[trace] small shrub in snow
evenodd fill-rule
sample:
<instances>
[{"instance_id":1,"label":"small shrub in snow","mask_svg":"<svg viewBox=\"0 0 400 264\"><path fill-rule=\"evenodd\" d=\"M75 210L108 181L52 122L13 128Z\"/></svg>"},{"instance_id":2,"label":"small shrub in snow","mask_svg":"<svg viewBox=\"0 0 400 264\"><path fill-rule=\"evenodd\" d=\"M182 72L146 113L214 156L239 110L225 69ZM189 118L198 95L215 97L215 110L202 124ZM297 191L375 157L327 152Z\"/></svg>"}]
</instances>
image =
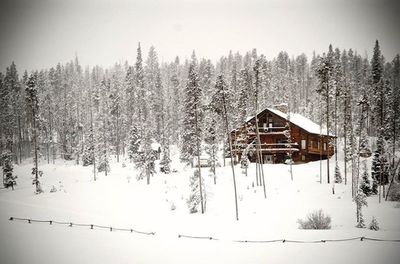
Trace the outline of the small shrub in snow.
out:
<instances>
[{"instance_id":1,"label":"small shrub in snow","mask_svg":"<svg viewBox=\"0 0 400 264\"><path fill-rule=\"evenodd\" d=\"M176 210L176 207L174 203L172 201L170 208L171 212L172 211Z\"/></svg>"},{"instance_id":2,"label":"small shrub in snow","mask_svg":"<svg viewBox=\"0 0 400 264\"><path fill-rule=\"evenodd\" d=\"M50 193L52 193L57 192L57 188L53 185L50 191Z\"/></svg>"},{"instance_id":3,"label":"small shrub in snow","mask_svg":"<svg viewBox=\"0 0 400 264\"><path fill-rule=\"evenodd\" d=\"M394 208L400 208L400 203L396 203L394 206Z\"/></svg>"},{"instance_id":4,"label":"small shrub in snow","mask_svg":"<svg viewBox=\"0 0 400 264\"><path fill-rule=\"evenodd\" d=\"M302 229L330 229L331 227L331 218L329 215L325 215L322 210L321 208L320 210L312 212L313 213L308 214L305 220L300 219L297 221L299 224L299 228Z\"/></svg>"},{"instance_id":5,"label":"small shrub in snow","mask_svg":"<svg viewBox=\"0 0 400 264\"><path fill-rule=\"evenodd\" d=\"M392 184L392 186L390 188L388 195L388 200L391 201L400 201L400 184Z\"/></svg>"},{"instance_id":6,"label":"small shrub in snow","mask_svg":"<svg viewBox=\"0 0 400 264\"><path fill-rule=\"evenodd\" d=\"M378 222L375 217L373 217L371 223L370 223L368 228L371 230L378 231L380 229L379 226Z\"/></svg>"}]
</instances>

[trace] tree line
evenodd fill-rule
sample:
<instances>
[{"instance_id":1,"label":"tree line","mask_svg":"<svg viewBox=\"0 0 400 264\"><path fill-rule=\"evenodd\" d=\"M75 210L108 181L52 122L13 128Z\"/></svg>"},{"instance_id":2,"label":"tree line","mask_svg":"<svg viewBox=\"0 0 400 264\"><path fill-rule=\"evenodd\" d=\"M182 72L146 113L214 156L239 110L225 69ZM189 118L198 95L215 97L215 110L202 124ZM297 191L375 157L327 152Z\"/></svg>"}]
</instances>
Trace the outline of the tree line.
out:
<instances>
[{"instance_id":1,"label":"tree line","mask_svg":"<svg viewBox=\"0 0 400 264\"><path fill-rule=\"evenodd\" d=\"M359 150L374 152L373 176L381 183L389 181L385 167L394 166L396 149L399 144L400 70L399 54L388 60L380 53L379 41L375 42L372 59L352 49L342 50L329 46L327 52L320 54L313 53L311 60L304 54L290 57L284 50L270 61L255 49L244 54L230 52L215 62L205 58L197 58L194 51L191 57L182 61L178 57L172 62L160 63L155 48L151 46L145 59L139 42L135 64L117 63L110 68L81 66L77 57L72 61L49 68L19 74L14 61L0 76L0 153L8 152L11 160L16 164L30 157L50 163L58 159L73 160L78 164L94 167L95 172L109 173L109 162L112 155L121 163L121 156L127 157L141 168L140 178L146 178L148 183L154 170L154 153L152 143L157 142L161 144L162 156L161 160L162 170L166 172L170 170L169 146L173 143L178 145L181 151L181 161L190 164L198 153L197 145L201 145L215 165L219 143L228 141L226 131L233 129L244 123L246 119L260 109L284 102L289 104L291 110L322 124L344 141L345 149L345 180L347 184L347 168L351 169L352 181L356 193L360 171ZM34 173L36 178L40 172L36 166ZM376 143L370 141L370 137L377 137ZM333 144L338 148L337 139Z\"/></svg>"}]
</instances>

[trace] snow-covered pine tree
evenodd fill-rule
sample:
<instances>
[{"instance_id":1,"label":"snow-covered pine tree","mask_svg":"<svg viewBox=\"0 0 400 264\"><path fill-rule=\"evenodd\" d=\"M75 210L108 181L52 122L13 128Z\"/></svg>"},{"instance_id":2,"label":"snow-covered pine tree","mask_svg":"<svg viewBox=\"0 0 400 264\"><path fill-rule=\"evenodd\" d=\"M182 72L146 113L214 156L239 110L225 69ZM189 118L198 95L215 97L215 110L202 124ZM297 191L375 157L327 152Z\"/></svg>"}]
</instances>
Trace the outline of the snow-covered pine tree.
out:
<instances>
[{"instance_id":1,"label":"snow-covered pine tree","mask_svg":"<svg viewBox=\"0 0 400 264\"><path fill-rule=\"evenodd\" d=\"M36 85L36 78L32 73L28 80L27 84L25 88L26 96L26 103L28 110L31 123L31 129L33 145L34 159L34 166L32 169L32 174L34 177L33 181L33 185L35 185L35 193L38 194L43 192L40 184L39 177L41 177L44 172L40 171L38 166L40 153L39 152L40 149L39 144L39 136L40 132L39 127L39 122L40 118L39 114L39 108L38 93Z\"/></svg>"},{"instance_id":2,"label":"snow-covered pine tree","mask_svg":"<svg viewBox=\"0 0 400 264\"><path fill-rule=\"evenodd\" d=\"M369 106L368 98L365 89L361 99L358 103L360 107L360 123L358 128L359 132L359 154L364 155L368 155L371 151L369 145L368 137L367 132L367 125L366 125Z\"/></svg>"},{"instance_id":3,"label":"snow-covered pine tree","mask_svg":"<svg viewBox=\"0 0 400 264\"><path fill-rule=\"evenodd\" d=\"M21 134L20 125L22 108L19 102L21 97L20 94L21 87L20 86L18 74L15 63L13 61L10 66L6 68L6 73L4 77L2 86L3 90L1 93L5 96L2 100L3 100L1 107L4 115L1 121L5 123L0 128L2 128L3 139L3 143L7 144L6 148L12 152L14 152L15 162L18 163L18 157L20 156L17 152L20 148L13 148L19 139L16 134L17 133Z\"/></svg>"},{"instance_id":4,"label":"snow-covered pine tree","mask_svg":"<svg viewBox=\"0 0 400 264\"><path fill-rule=\"evenodd\" d=\"M145 178L146 178L146 182L149 186L150 182L150 177L152 176L156 173L155 168L155 162L156 158L152 150L151 151L150 137L150 133L147 129L145 132L145 137L142 142L140 151L138 154L137 158L135 160L135 165L138 170L139 170L139 174L137 176L137 180L141 180Z\"/></svg>"},{"instance_id":5,"label":"snow-covered pine tree","mask_svg":"<svg viewBox=\"0 0 400 264\"><path fill-rule=\"evenodd\" d=\"M14 125L13 124L13 114L10 102L12 99L12 94L10 90L8 85L6 85L5 81L5 77L0 71L0 151L2 152L7 149L12 152L12 147L13 143L12 141L13 129Z\"/></svg>"},{"instance_id":6,"label":"snow-covered pine tree","mask_svg":"<svg viewBox=\"0 0 400 264\"><path fill-rule=\"evenodd\" d=\"M127 128L131 128L134 122L135 115L137 114L137 110L135 107L137 102L136 101L137 93L135 83L135 69L133 66L129 66L127 69L125 80L125 92L126 96L125 101L125 115L127 119L127 125L126 123Z\"/></svg>"},{"instance_id":7,"label":"snow-covered pine tree","mask_svg":"<svg viewBox=\"0 0 400 264\"><path fill-rule=\"evenodd\" d=\"M127 153L130 161L133 162L138 158L139 150L141 143L141 141L138 129L137 128L135 125L133 125L130 130L128 138L127 147Z\"/></svg>"},{"instance_id":8,"label":"snow-covered pine tree","mask_svg":"<svg viewBox=\"0 0 400 264\"><path fill-rule=\"evenodd\" d=\"M316 92L322 95L323 99L325 103L326 111L325 110L326 126L327 131L329 134L330 124L330 103L332 95L333 87L333 58L333 53L332 46L330 44L328 54L321 59L317 68L317 76L319 80L319 86ZM329 185L330 180L329 157L327 160L327 182Z\"/></svg>"},{"instance_id":9,"label":"snow-covered pine tree","mask_svg":"<svg viewBox=\"0 0 400 264\"><path fill-rule=\"evenodd\" d=\"M372 187L369 179L369 175L367 166L366 161L363 161L363 172L361 176L360 190L367 196L370 196L372 193Z\"/></svg>"},{"instance_id":10,"label":"snow-covered pine tree","mask_svg":"<svg viewBox=\"0 0 400 264\"><path fill-rule=\"evenodd\" d=\"M218 144L216 126L217 128L217 116L212 110L208 110L206 115L205 122L204 136L204 140L206 144L205 151L207 155L208 153L208 162L210 165L210 171L214 180L214 184L216 184L216 164L218 160Z\"/></svg>"},{"instance_id":11,"label":"snow-covered pine tree","mask_svg":"<svg viewBox=\"0 0 400 264\"><path fill-rule=\"evenodd\" d=\"M139 133L141 138L144 138L144 129L145 131L144 124L147 116L146 109L146 94L145 81L144 72L142 64L142 56L140 43L138 43L137 54L135 65L134 77L135 85L135 89L137 93L137 125Z\"/></svg>"},{"instance_id":12,"label":"snow-covered pine tree","mask_svg":"<svg viewBox=\"0 0 400 264\"><path fill-rule=\"evenodd\" d=\"M338 123L339 119L338 114L339 100L342 92L343 80L343 75L341 61L341 56L340 51L337 47L334 52L333 61L333 71L332 75L334 88L333 94L334 98L334 116L333 114L334 122L334 132L336 137L334 138L335 150L336 153L335 158L336 166L338 166L338 154L337 156L338 146L337 138L338 136ZM336 181L336 171L335 173L335 183Z\"/></svg>"},{"instance_id":13,"label":"snow-covered pine tree","mask_svg":"<svg viewBox=\"0 0 400 264\"><path fill-rule=\"evenodd\" d=\"M159 166L160 164L160 171L166 174L169 174L171 171L171 162L170 155L169 144L165 144L164 143L162 152L162 156Z\"/></svg>"},{"instance_id":14,"label":"snow-covered pine tree","mask_svg":"<svg viewBox=\"0 0 400 264\"><path fill-rule=\"evenodd\" d=\"M182 136L181 153L180 160L188 164L193 162L193 158L196 154L196 138L200 136L200 132L196 131L196 113L200 108L200 97L201 93L199 85L199 80L197 72L197 60L194 52L193 52L191 61L189 67L188 78L187 83L185 88L184 107L183 128L184 128Z\"/></svg>"},{"instance_id":15,"label":"snow-covered pine tree","mask_svg":"<svg viewBox=\"0 0 400 264\"><path fill-rule=\"evenodd\" d=\"M179 76L179 59L177 56L175 60L171 65L171 75L169 79L171 87L170 92L171 99L170 100L170 105L167 106L171 108L170 115L171 113L171 140L178 143L181 129L180 125L182 120L181 116L182 114L182 104L181 102L182 98L180 81Z\"/></svg>"},{"instance_id":16,"label":"snow-covered pine tree","mask_svg":"<svg viewBox=\"0 0 400 264\"><path fill-rule=\"evenodd\" d=\"M340 164L336 163L335 168L335 183L342 183L343 180L341 174L340 170L339 165Z\"/></svg>"},{"instance_id":17,"label":"snow-covered pine tree","mask_svg":"<svg viewBox=\"0 0 400 264\"><path fill-rule=\"evenodd\" d=\"M237 123L241 124L245 123L248 116L250 116L252 113L249 112L249 97L251 93L252 87L252 80L250 72L248 68L246 67L240 71L239 76L238 82L239 88L239 92L237 105L238 119Z\"/></svg>"},{"instance_id":18,"label":"snow-covered pine tree","mask_svg":"<svg viewBox=\"0 0 400 264\"><path fill-rule=\"evenodd\" d=\"M96 144L95 148L97 153L97 165L98 172L104 172L106 176L110 171L110 137L109 102L109 98L110 84L108 80L104 79L103 80L100 87L101 93L99 111L96 122L97 123L96 132Z\"/></svg>"},{"instance_id":19,"label":"snow-covered pine tree","mask_svg":"<svg viewBox=\"0 0 400 264\"><path fill-rule=\"evenodd\" d=\"M372 165L371 170L371 174L373 181L373 191L375 191L374 185L378 185L380 190L382 186L388 184L389 175L388 171L389 167L388 161L384 154L384 143L383 134L382 132L378 132L378 137L376 143L376 149L373 154ZM381 192L379 192L379 196L381 199Z\"/></svg>"},{"instance_id":20,"label":"snow-covered pine tree","mask_svg":"<svg viewBox=\"0 0 400 264\"><path fill-rule=\"evenodd\" d=\"M368 206L367 199L366 195L362 192L357 192L359 193L355 196L356 210L357 223L356 227L359 228L364 228L366 227L364 218L362 212L362 207L364 206Z\"/></svg>"},{"instance_id":21,"label":"snow-covered pine tree","mask_svg":"<svg viewBox=\"0 0 400 264\"><path fill-rule=\"evenodd\" d=\"M93 174L94 172L94 180L96 180L96 175L95 177L96 172L95 155L95 139L94 126L93 101L92 99L93 95L92 88L92 84L90 80L89 72L87 71L86 75L88 80L87 79L89 88L88 93L88 109L89 113L88 124L88 130L86 133L86 138L83 152L82 156L82 160L83 166L88 166L93 165L94 167Z\"/></svg>"},{"instance_id":22,"label":"snow-covered pine tree","mask_svg":"<svg viewBox=\"0 0 400 264\"><path fill-rule=\"evenodd\" d=\"M160 135L162 127L161 120L162 111L163 95L158 58L157 53L155 50L154 46L151 46L148 55L144 72L145 74L146 89L147 93L146 97L147 103L147 108L152 117L152 124L146 128L151 130L151 135Z\"/></svg>"},{"instance_id":23,"label":"snow-covered pine tree","mask_svg":"<svg viewBox=\"0 0 400 264\"><path fill-rule=\"evenodd\" d=\"M17 176L13 174L13 162L12 164L13 157L12 153L8 150L4 150L0 157L2 166L3 180L3 185L6 189L7 188L11 187L13 191L14 190L14 186L17 184L16 181Z\"/></svg>"},{"instance_id":24,"label":"snow-covered pine tree","mask_svg":"<svg viewBox=\"0 0 400 264\"><path fill-rule=\"evenodd\" d=\"M373 99L372 108L372 116L375 124L374 129L376 132L378 138L380 136L379 133L383 133L383 138L385 141L388 137L387 120L387 105L388 101L387 94L387 83L383 75L383 68L384 58L381 54L379 43L376 39L373 55L371 62L372 84Z\"/></svg>"},{"instance_id":25,"label":"snow-covered pine tree","mask_svg":"<svg viewBox=\"0 0 400 264\"><path fill-rule=\"evenodd\" d=\"M206 193L205 191L204 180L202 180L200 174L198 170L194 170L193 174L190 178L190 194L188 200L187 198L187 203L189 210L190 213L197 213L199 210L199 205L203 204L205 208Z\"/></svg>"},{"instance_id":26,"label":"snow-covered pine tree","mask_svg":"<svg viewBox=\"0 0 400 264\"><path fill-rule=\"evenodd\" d=\"M125 121L124 114L122 106L122 100L121 96L123 95L124 87L123 77L125 74L122 69L121 65L117 64L114 68L109 84L110 88L109 97L109 102L110 120L109 118L110 126L110 131L112 143L117 158L117 162L119 162L119 158L121 149L122 127Z\"/></svg>"}]
</instances>

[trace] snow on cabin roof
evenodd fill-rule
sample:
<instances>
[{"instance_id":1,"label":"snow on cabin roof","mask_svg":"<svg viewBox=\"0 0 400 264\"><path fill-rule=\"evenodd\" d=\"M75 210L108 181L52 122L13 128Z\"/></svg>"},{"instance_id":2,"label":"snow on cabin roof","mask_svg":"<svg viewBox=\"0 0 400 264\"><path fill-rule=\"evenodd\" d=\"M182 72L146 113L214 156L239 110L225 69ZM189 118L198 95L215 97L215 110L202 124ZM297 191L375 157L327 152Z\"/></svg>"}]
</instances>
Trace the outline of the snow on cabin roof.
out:
<instances>
[{"instance_id":1,"label":"snow on cabin roof","mask_svg":"<svg viewBox=\"0 0 400 264\"><path fill-rule=\"evenodd\" d=\"M296 125L310 133L314 134L318 134L334 136L333 133L327 133L327 129L323 127L321 131L321 126L315 123L311 120L297 113L290 113L290 122ZM287 120L288 119L288 115L276 109L271 108L267 108L267 110Z\"/></svg>"},{"instance_id":2,"label":"snow on cabin roof","mask_svg":"<svg viewBox=\"0 0 400 264\"><path fill-rule=\"evenodd\" d=\"M298 113L290 113L290 122L305 130L310 133L315 134L328 135L326 128L323 127L322 130L321 130L319 125L315 123L311 120ZM287 120L287 114L282 112L282 111L272 108L266 108L265 110L259 111L257 115L258 115L267 110ZM255 116L250 116L246 118L246 123L253 119L254 117ZM329 131L329 136L334 136L334 134L330 132Z\"/></svg>"}]
</instances>

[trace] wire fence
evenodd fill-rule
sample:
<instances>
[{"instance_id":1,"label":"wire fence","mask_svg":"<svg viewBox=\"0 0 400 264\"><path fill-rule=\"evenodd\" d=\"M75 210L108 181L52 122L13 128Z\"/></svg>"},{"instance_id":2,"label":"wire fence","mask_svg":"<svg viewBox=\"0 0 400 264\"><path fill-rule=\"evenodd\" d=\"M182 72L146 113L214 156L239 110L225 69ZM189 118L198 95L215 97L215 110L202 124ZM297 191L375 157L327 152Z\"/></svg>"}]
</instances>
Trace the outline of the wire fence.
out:
<instances>
[{"instance_id":1,"label":"wire fence","mask_svg":"<svg viewBox=\"0 0 400 264\"><path fill-rule=\"evenodd\" d=\"M355 237L336 239L307 240L293 240L285 239L263 240L231 240L231 242L244 243L296 243L300 244L303 243L307 244L320 243L339 242L358 241L390 242L400 242L400 239L384 239L367 237L363 236L358 236L360 237ZM87 224L68 222L64 222L49 220L42 220L26 218L10 217L9 220L12 221L22 221L26 222L30 224L35 223L49 223L49 225L57 224L66 226L71 227L77 226L78 227L87 227L91 229L103 229L111 231L109 232L119 231L142 234L145 235L156 235L156 232L147 232L138 230L131 228L120 228L109 226L100 225L94 224ZM209 240L218 241L222 239L210 236L194 236L190 235L178 234L178 238Z\"/></svg>"},{"instance_id":2,"label":"wire fence","mask_svg":"<svg viewBox=\"0 0 400 264\"><path fill-rule=\"evenodd\" d=\"M87 224L68 222L64 222L49 220L42 220L26 218L10 217L9 220L12 221L25 221L30 224L33 223L48 223L51 225L56 224L60 225L64 225L70 227L76 226L81 227L87 227L91 229L107 229L111 231L122 231L147 235L155 235L155 232L147 232L141 231L131 228L120 228L109 226L100 225L94 224Z\"/></svg>"}]
</instances>

